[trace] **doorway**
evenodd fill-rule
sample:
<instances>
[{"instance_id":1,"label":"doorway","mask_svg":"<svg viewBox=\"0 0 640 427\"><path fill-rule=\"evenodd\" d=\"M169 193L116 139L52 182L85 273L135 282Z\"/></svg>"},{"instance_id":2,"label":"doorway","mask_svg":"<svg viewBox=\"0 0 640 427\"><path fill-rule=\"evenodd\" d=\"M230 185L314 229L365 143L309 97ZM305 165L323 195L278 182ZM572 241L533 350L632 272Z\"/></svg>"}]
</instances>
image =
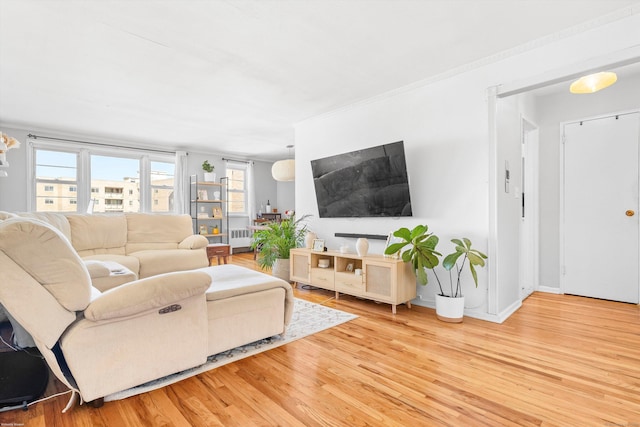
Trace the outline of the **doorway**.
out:
<instances>
[{"instance_id":1,"label":"doorway","mask_svg":"<svg viewBox=\"0 0 640 427\"><path fill-rule=\"evenodd\" d=\"M565 293L631 303L638 303L640 294L639 267L639 167L640 111L564 123L562 127L561 190L561 291Z\"/></svg>"}]
</instances>

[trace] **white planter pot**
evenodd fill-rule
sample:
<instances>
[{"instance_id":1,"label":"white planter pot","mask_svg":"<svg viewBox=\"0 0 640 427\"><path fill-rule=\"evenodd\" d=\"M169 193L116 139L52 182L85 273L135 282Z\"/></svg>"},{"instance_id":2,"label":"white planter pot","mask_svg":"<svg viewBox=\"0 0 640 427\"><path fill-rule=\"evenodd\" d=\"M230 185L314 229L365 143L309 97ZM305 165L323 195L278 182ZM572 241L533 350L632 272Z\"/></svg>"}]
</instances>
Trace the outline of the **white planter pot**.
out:
<instances>
[{"instance_id":1,"label":"white planter pot","mask_svg":"<svg viewBox=\"0 0 640 427\"><path fill-rule=\"evenodd\" d=\"M452 323L459 323L463 321L464 313L464 297L453 298L440 295L436 295L436 315L439 320Z\"/></svg>"},{"instance_id":2,"label":"white planter pot","mask_svg":"<svg viewBox=\"0 0 640 427\"><path fill-rule=\"evenodd\" d=\"M277 259L273 266L272 271L272 275L286 281L286 282L290 282L290 259Z\"/></svg>"},{"instance_id":3,"label":"white planter pot","mask_svg":"<svg viewBox=\"0 0 640 427\"><path fill-rule=\"evenodd\" d=\"M204 182L215 182L216 180L216 173L214 173L204 172L204 179L203 177Z\"/></svg>"}]
</instances>

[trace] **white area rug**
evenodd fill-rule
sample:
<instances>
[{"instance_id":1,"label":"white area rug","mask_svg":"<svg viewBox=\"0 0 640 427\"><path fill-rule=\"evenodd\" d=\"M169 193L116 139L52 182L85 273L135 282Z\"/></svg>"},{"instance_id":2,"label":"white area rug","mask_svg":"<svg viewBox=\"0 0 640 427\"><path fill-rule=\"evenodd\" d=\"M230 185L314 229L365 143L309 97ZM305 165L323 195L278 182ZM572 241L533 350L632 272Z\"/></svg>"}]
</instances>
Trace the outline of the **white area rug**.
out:
<instances>
[{"instance_id":1,"label":"white area rug","mask_svg":"<svg viewBox=\"0 0 640 427\"><path fill-rule=\"evenodd\" d=\"M208 357L206 364L193 368L119 392L106 396L104 401L110 401L122 399L157 389L177 382L190 377L261 352L266 351L346 322L359 317L355 315L296 298L292 318L283 337L278 335Z\"/></svg>"}]
</instances>

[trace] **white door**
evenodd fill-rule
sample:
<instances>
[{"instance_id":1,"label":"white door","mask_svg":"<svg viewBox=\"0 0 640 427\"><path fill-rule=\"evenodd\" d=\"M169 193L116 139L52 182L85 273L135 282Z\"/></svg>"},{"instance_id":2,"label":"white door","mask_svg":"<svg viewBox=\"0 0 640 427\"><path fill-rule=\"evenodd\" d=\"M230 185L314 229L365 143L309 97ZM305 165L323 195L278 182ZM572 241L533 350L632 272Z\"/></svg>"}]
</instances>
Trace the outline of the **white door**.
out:
<instances>
[{"instance_id":1,"label":"white door","mask_svg":"<svg viewBox=\"0 0 640 427\"><path fill-rule=\"evenodd\" d=\"M538 128L523 118L521 129L521 153L522 157L521 168L522 172L521 193L520 255L520 295L522 300L530 295L538 285L538 216L537 211L539 203L538 190Z\"/></svg>"},{"instance_id":2,"label":"white door","mask_svg":"<svg viewBox=\"0 0 640 427\"><path fill-rule=\"evenodd\" d=\"M639 303L639 233L638 210L639 200L638 149L640 126L640 112L564 124L564 173L562 235L563 244L562 289L564 293L634 303Z\"/></svg>"}]
</instances>

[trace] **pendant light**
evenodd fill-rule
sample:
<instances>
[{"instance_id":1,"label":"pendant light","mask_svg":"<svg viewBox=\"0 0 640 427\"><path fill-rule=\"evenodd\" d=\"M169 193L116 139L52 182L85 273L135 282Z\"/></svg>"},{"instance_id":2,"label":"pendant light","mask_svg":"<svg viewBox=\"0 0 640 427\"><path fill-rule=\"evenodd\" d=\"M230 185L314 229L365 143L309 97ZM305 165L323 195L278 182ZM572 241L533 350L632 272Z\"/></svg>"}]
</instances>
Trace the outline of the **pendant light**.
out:
<instances>
[{"instance_id":1,"label":"pendant light","mask_svg":"<svg viewBox=\"0 0 640 427\"><path fill-rule=\"evenodd\" d=\"M295 159L283 159L285 160L280 160L274 163L272 167L272 174L273 178L277 181L295 181ZM294 145L286 145L290 152Z\"/></svg>"},{"instance_id":2,"label":"pendant light","mask_svg":"<svg viewBox=\"0 0 640 427\"><path fill-rule=\"evenodd\" d=\"M584 76L573 82L570 87L570 92L576 94L586 94L593 93L613 85L617 80L617 75L613 72L600 72Z\"/></svg>"}]
</instances>

